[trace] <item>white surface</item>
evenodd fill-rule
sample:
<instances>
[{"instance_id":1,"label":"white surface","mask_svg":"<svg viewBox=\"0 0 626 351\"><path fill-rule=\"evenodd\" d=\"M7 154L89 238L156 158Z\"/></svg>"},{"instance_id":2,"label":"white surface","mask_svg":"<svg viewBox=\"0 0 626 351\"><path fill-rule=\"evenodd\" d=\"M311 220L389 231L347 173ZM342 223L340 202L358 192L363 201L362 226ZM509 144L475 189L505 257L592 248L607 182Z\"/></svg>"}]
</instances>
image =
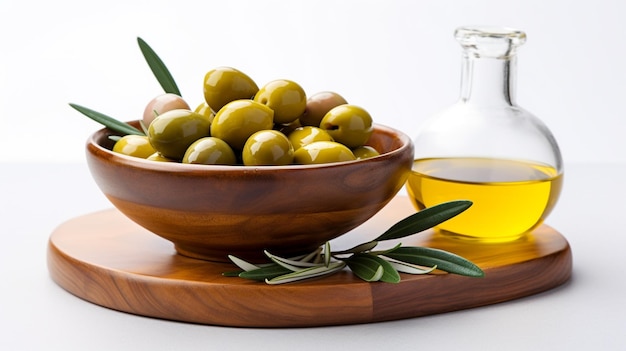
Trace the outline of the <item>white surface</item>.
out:
<instances>
[{"instance_id":1,"label":"white surface","mask_svg":"<svg viewBox=\"0 0 626 351\"><path fill-rule=\"evenodd\" d=\"M626 348L626 303L626 279L622 270L626 241L623 220L626 165L584 164L566 164L564 192L555 210L547 223L565 235L572 247L574 259L573 278L563 286L538 295L482 308L392 322L334 327L294 329L245 329L196 325L152 319L114 311L84 301L66 292L49 278L46 262L47 239L56 226L76 216L111 207L94 183L84 163L68 164L16 164L0 163L0 218L3 250L0 256L0 276L2 280L0 299L0 350L263 350L271 348L275 350L366 349L380 348L438 350L618 350Z\"/></svg>"},{"instance_id":2,"label":"white surface","mask_svg":"<svg viewBox=\"0 0 626 351\"><path fill-rule=\"evenodd\" d=\"M466 23L511 26L527 31L528 41L519 51L518 103L542 119L557 137L567 162L626 162L626 147L626 123L622 107L623 85L626 78L626 41L622 40L626 29L626 2L615 0L574 1L558 0L401 1L341 0L290 1L286 0L243 1L131 0L94 3L76 0L2 0L0 10L0 161L83 161L82 145L88 134L100 127L66 105L72 101L124 120L138 119L148 101L162 91L141 56L135 40L138 35L147 41L165 61L192 107L202 100L201 84L205 72L217 66L226 65L243 69L261 85L273 79L286 78L299 82L309 94L330 89L343 94L350 102L365 107L378 122L408 131L416 130L426 117L455 101L459 94L460 68L460 48L453 38L453 29Z\"/></svg>"}]
</instances>

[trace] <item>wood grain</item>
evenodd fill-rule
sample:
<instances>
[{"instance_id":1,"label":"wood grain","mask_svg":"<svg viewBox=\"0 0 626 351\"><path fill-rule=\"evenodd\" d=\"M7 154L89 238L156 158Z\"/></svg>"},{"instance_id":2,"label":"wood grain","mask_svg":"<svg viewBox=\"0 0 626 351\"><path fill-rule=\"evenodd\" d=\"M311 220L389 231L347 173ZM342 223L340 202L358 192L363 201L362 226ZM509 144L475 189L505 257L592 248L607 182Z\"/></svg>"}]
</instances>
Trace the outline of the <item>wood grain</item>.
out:
<instances>
[{"instance_id":1,"label":"wood grain","mask_svg":"<svg viewBox=\"0 0 626 351\"><path fill-rule=\"evenodd\" d=\"M408 238L403 244L436 247L462 255L479 265L486 273L485 278L471 278L442 273L418 276L403 275L400 284L365 283L346 271L330 277L287 285L271 286L238 278L223 277L220 273L234 269L232 265L198 260L177 254L171 243L151 233L129 220L116 210L111 209L71 219L58 227L50 236L48 248L48 269L53 280L72 294L101 306L144 316L202 324L247 327L301 327L363 323L410 318L483 306L535 294L561 285L570 278L572 267L572 255L567 239L545 224L523 239L508 244L479 244L442 237L431 231ZM343 247L373 238L398 220L413 212L409 199L397 196L380 212L362 226L336 240L335 245Z\"/></svg>"},{"instance_id":2,"label":"wood grain","mask_svg":"<svg viewBox=\"0 0 626 351\"><path fill-rule=\"evenodd\" d=\"M375 125L368 144L376 148L382 155L351 162L340 162L312 165L258 166L228 165L204 165L149 161L112 152L110 136L112 132L104 127L89 138L86 145L87 164L95 182L103 193L118 210L148 230L174 243L178 252L189 257L229 263L228 255L233 254L249 260L264 259L263 249L285 256L294 256L312 250L360 225L375 214L389 202L403 186L413 163L413 144L406 134L386 126Z\"/></svg>"}]
</instances>

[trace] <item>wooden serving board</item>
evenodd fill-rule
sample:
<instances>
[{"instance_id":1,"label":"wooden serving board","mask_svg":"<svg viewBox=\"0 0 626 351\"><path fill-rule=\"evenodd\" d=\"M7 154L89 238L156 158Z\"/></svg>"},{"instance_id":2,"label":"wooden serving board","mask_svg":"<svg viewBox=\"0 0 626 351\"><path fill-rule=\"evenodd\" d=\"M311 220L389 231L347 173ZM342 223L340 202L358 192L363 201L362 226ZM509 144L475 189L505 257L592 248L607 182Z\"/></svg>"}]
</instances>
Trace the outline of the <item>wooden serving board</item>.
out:
<instances>
[{"instance_id":1,"label":"wooden serving board","mask_svg":"<svg viewBox=\"0 0 626 351\"><path fill-rule=\"evenodd\" d=\"M486 273L485 278L471 278L440 272L428 275L403 275L399 284L363 282L347 270L331 276L314 280L274 286L238 278L221 276L223 272L236 269L230 264L208 262L185 257L176 253L172 244L136 225L114 208L71 219L58 227L50 236L48 248L48 268L53 280L69 292L92 303L117 310L144 316L202 324L245 327L301 327L363 323L410 318L483 306L531 295L559 286L570 278L572 267L572 255L567 239L545 224L525 238L506 244L479 244L446 238L429 231L405 238L402 244L435 247L459 254L479 265ZM407 197L396 197L380 212L366 223L332 242L335 250L343 249L374 238L399 220L415 212Z\"/></svg>"}]
</instances>

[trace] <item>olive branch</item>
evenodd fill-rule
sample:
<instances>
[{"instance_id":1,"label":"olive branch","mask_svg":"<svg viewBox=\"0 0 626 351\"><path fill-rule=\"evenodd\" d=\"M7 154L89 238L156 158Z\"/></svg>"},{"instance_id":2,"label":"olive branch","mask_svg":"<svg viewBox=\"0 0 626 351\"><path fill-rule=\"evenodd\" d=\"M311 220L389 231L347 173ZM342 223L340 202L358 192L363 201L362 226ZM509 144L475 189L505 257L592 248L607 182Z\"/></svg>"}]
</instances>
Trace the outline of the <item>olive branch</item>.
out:
<instances>
[{"instance_id":1,"label":"olive branch","mask_svg":"<svg viewBox=\"0 0 626 351\"><path fill-rule=\"evenodd\" d=\"M268 284L281 284L334 274L347 267L362 280L369 282L381 281L391 283L398 283L401 279L400 273L415 274L427 274L437 269L450 273L473 277L484 277L484 272L477 265L462 257L446 251L434 248L397 245L390 249L374 251L379 242L406 237L433 227L461 213L471 206L473 202L466 200L457 200L443 203L424 209L399 221L375 239L341 251L332 251L329 241L311 253L297 257L285 258L264 251L270 262L262 264L254 264L232 255L227 256L240 270L222 273L222 275L259 281L263 281Z\"/></svg>"}]
</instances>

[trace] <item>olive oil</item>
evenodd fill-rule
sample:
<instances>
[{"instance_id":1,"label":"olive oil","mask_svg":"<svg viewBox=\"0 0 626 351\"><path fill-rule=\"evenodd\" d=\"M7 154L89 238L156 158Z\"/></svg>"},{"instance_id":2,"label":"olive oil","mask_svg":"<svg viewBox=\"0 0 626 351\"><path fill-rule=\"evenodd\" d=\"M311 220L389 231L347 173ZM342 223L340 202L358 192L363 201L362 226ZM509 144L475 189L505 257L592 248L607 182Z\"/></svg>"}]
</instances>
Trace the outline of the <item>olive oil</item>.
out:
<instances>
[{"instance_id":1,"label":"olive oil","mask_svg":"<svg viewBox=\"0 0 626 351\"><path fill-rule=\"evenodd\" d=\"M414 205L419 210L447 201L464 199L473 201L473 205L463 213L441 224L438 228L443 233L452 234L485 242L504 242L517 239L541 224L554 206L560 194L563 179L562 174L552 167L546 165L510 160L483 158L431 158L415 160L412 171L407 182L407 190Z\"/></svg>"}]
</instances>

